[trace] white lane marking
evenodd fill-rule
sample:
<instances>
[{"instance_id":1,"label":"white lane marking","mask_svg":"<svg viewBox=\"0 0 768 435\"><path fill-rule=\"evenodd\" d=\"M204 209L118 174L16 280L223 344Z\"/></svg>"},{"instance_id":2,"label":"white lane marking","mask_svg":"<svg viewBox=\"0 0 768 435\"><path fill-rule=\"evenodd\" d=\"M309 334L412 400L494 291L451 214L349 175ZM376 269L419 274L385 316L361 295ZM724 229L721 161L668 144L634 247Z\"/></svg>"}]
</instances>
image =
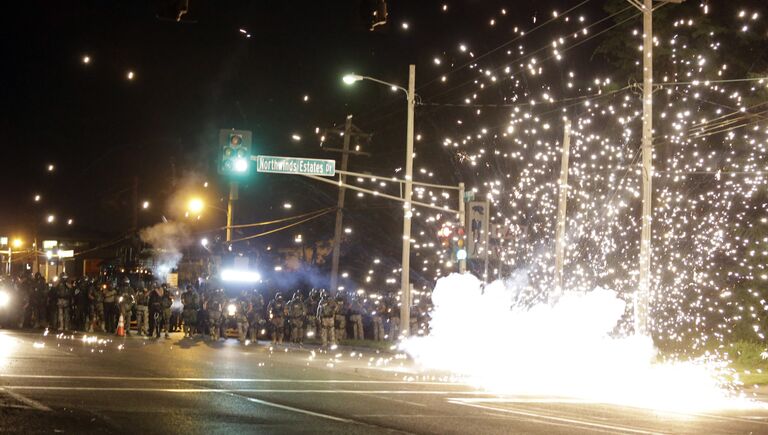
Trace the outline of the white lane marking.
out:
<instances>
[{"instance_id":1,"label":"white lane marking","mask_svg":"<svg viewBox=\"0 0 768 435\"><path fill-rule=\"evenodd\" d=\"M602 405L633 409L684 418L706 418L714 420L740 422L763 425L768 425L768 415L764 416L729 416L703 413L670 411L627 405L606 402L561 398L537 398L531 397L481 398L452 398L448 400L460 401L466 403L508 403L513 404L517 403L526 404L570 404L593 405Z\"/></svg>"},{"instance_id":2,"label":"white lane marking","mask_svg":"<svg viewBox=\"0 0 768 435\"><path fill-rule=\"evenodd\" d=\"M410 390L349 390L327 389L251 389L247 388L237 389L203 388L155 388L133 387L80 387L58 386L42 386L38 385L24 386L19 386L15 385L3 387L8 390L45 390L68 391L124 391L147 392L188 393L201 393L205 392L216 393L297 393L322 394L361 394L365 395L378 394L407 395L484 395L488 393L471 391L464 392L456 391L436 391L430 390L426 391Z\"/></svg>"},{"instance_id":3,"label":"white lane marking","mask_svg":"<svg viewBox=\"0 0 768 435\"><path fill-rule=\"evenodd\" d=\"M380 400L382 400L400 403L409 405L413 406L424 407L429 407L426 405L421 403L403 400L399 399L395 399L386 397L381 397L377 396L374 394L369 394L370 396Z\"/></svg>"},{"instance_id":4,"label":"white lane marking","mask_svg":"<svg viewBox=\"0 0 768 435\"><path fill-rule=\"evenodd\" d=\"M610 405L610 403L606 403L580 399L574 398L556 398L534 397L498 397L496 398L457 398L451 400L457 400L468 403L513 403L529 403L534 404L538 403L545 404L585 404L589 405L594 404L605 404Z\"/></svg>"},{"instance_id":5,"label":"white lane marking","mask_svg":"<svg viewBox=\"0 0 768 435\"><path fill-rule=\"evenodd\" d=\"M9 389L4 387L0 387L0 392L4 393L27 406L40 411L47 411L45 412L53 411L49 407L35 400L26 397Z\"/></svg>"},{"instance_id":6,"label":"white lane marking","mask_svg":"<svg viewBox=\"0 0 768 435\"><path fill-rule=\"evenodd\" d=\"M80 376L58 375L40 375L18 374L0 374L0 378L38 379L89 380L120 380L143 381L170 381L193 382L226 382L245 383L249 382L256 383L298 383L321 384L331 384L335 383L344 384L384 384L421 385L434 385L464 387L466 386L462 384L443 382L413 381L359 380L352 380L346 379L342 380L324 379L304 380L306 379L279 379L257 378L205 378L183 377L141 377L119 376Z\"/></svg>"},{"instance_id":7,"label":"white lane marking","mask_svg":"<svg viewBox=\"0 0 768 435\"><path fill-rule=\"evenodd\" d=\"M625 432L643 434L657 434L661 432L652 431L645 429L635 428L617 425L613 425L593 422L585 420L575 419L525 411L501 408L454 400L448 400L449 403L493 411L499 412L552 421L573 425L577 425L620 432Z\"/></svg>"},{"instance_id":8,"label":"white lane marking","mask_svg":"<svg viewBox=\"0 0 768 435\"><path fill-rule=\"evenodd\" d=\"M250 397L240 396L251 402L266 406L272 407L285 410L312 416L329 420L351 424L359 423L356 421L330 415L293 407Z\"/></svg>"}]
</instances>

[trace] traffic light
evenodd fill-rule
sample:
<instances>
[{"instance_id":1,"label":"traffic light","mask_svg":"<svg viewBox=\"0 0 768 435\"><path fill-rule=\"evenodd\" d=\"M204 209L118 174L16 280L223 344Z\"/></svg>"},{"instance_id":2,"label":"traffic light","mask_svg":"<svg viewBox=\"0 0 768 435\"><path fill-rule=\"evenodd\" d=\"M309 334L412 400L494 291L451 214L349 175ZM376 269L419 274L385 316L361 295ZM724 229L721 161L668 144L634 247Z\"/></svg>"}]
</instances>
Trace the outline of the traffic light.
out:
<instances>
[{"instance_id":1,"label":"traffic light","mask_svg":"<svg viewBox=\"0 0 768 435\"><path fill-rule=\"evenodd\" d=\"M219 174L235 177L248 175L251 164L251 144L252 136L251 131L241 130L220 130L219 138L220 150L218 169Z\"/></svg>"}]
</instances>

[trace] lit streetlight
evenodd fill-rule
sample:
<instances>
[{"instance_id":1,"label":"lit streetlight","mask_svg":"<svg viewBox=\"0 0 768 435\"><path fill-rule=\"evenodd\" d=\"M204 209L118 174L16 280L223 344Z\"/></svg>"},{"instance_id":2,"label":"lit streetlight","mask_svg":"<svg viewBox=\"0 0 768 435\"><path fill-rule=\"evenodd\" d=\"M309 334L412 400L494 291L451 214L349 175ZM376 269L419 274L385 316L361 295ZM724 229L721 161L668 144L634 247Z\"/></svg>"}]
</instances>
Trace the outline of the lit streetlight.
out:
<instances>
[{"instance_id":1,"label":"lit streetlight","mask_svg":"<svg viewBox=\"0 0 768 435\"><path fill-rule=\"evenodd\" d=\"M142 209L146 210L147 209L150 207L150 202L148 201L143 201L142 205Z\"/></svg>"},{"instance_id":2,"label":"lit streetlight","mask_svg":"<svg viewBox=\"0 0 768 435\"><path fill-rule=\"evenodd\" d=\"M187 207L189 212L198 214L201 213L205 206L205 205L202 199L198 198L192 198L188 203L188 207Z\"/></svg>"},{"instance_id":3,"label":"lit streetlight","mask_svg":"<svg viewBox=\"0 0 768 435\"><path fill-rule=\"evenodd\" d=\"M401 90L406 93L407 107L406 156L404 191L404 212L402 242L402 262L401 291L403 298L400 311L401 330L404 335L408 335L410 318L410 261L411 220L412 216L411 207L413 172L414 117L415 101L415 65L409 65L409 74L408 89L371 77L354 74L349 74L343 77L343 82L350 85L363 80L372 81L389 87L394 90Z\"/></svg>"},{"instance_id":4,"label":"lit streetlight","mask_svg":"<svg viewBox=\"0 0 768 435\"><path fill-rule=\"evenodd\" d=\"M55 221L55 215L51 214L46 217L46 222L49 223L54 223Z\"/></svg>"},{"instance_id":5,"label":"lit streetlight","mask_svg":"<svg viewBox=\"0 0 768 435\"><path fill-rule=\"evenodd\" d=\"M200 242L202 247L207 248L209 244L209 240L206 238L202 238Z\"/></svg>"}]
</instances>

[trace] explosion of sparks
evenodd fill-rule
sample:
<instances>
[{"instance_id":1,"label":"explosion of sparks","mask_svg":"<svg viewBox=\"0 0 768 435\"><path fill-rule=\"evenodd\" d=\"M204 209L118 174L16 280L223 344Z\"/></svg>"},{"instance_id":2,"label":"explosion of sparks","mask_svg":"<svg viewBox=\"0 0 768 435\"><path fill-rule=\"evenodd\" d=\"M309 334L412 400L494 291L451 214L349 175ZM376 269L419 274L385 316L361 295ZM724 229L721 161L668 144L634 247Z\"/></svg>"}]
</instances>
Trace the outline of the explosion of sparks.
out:
<instances>
[{"instance_id":1,"label":"explosion of sparks","mask_svg":"<svg viewBox=\"0 0 768 435\"><path fill-rule=\"evenodd\" d=\"M430 151L441 147L468 189L492 204L489 276L501 278L524 268L530 283L520 294L529 304L544 301L553 279L560 164L564 119L572 122L565 247L564 287L581 293L600 287L612 289L626 304L626 314L633 312L633 296L638 286L641 216L641 148L642 96L636 84L641 76L642 22L639 12L624 2L613 1L614 8L602 16L590 17L577 5L525 30L510 14L495 15L493 29L514 26L513 39L484 54L472 50L472 40L463 39L440 53L440 62L421 67L419 74L437 78L419 82L420 108L417 127L416 179L436 180L441 172L429 167L441 158ZM761 50L766 32L762 7L690 2L664 6L654 17L654 138L651 333L657 346L666 353L695 358L708 350L730 358L734 341L764 342L768 304L763 289L768 281L768 194L768 107L768 66L763 59L744 59ZM444 223L457 224L455 215L418 208L414 209L413 268L423 284L459 270L455 249L435 237ZM413 191L415 200L455 209L456 191L420 186ZM614 76L585 77L588 67L576 53L595 54L624 63L612 69ZM374 180L377 191L392 191L398 184ZM471 270L482 270L482 259L470 259ZM618 329L631 334L630 322L620 322ZM588 40L601 48L581 51ZM386 282L396 283L397 269L393 269Z\"/></svg>"},{"instance_id":2,"label":"explosion of sparks","mask_svg":"<svg viewBox=\"0 0 768 435\"><path fill-rule=\"evenodd\" d=\"M455 274L439 280L433 294L434 308L430 334L425 337L415 337L402 342L400 346L426 368L444 370L467 377L469 383L496 393L584 399L597 402L679 412L760 407L766 405L749 400L727 379L728 371L722 363L704 360L659 362L651 338L632 335L615 334L615 329L625 310L625 303L612 291L598 288L586 293L567 292L554 306L543 303L528 307L518 305L519 292L525 283L497 281L484 287L475 276Z\"/></svg>"}]
</instances>

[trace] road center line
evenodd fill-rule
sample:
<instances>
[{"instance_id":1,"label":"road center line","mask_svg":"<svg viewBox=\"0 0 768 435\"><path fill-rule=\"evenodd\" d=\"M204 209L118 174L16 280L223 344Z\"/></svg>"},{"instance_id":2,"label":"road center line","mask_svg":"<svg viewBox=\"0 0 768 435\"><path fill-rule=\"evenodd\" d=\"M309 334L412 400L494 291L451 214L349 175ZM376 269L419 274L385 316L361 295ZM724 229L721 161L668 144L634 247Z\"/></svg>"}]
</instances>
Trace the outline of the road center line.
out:
<instances>
[{"instance_id":1,"label":"road center line","mask_svg":"<svg viewBox=\"0 0 768 435\"><path fill-rule=\"evenodd\" d=\"M4 393L27 406L40 411L50 412L52 409L38 401L28 398L5 387L0 387L0 392Z\"/></svg>"}]
</instances>

